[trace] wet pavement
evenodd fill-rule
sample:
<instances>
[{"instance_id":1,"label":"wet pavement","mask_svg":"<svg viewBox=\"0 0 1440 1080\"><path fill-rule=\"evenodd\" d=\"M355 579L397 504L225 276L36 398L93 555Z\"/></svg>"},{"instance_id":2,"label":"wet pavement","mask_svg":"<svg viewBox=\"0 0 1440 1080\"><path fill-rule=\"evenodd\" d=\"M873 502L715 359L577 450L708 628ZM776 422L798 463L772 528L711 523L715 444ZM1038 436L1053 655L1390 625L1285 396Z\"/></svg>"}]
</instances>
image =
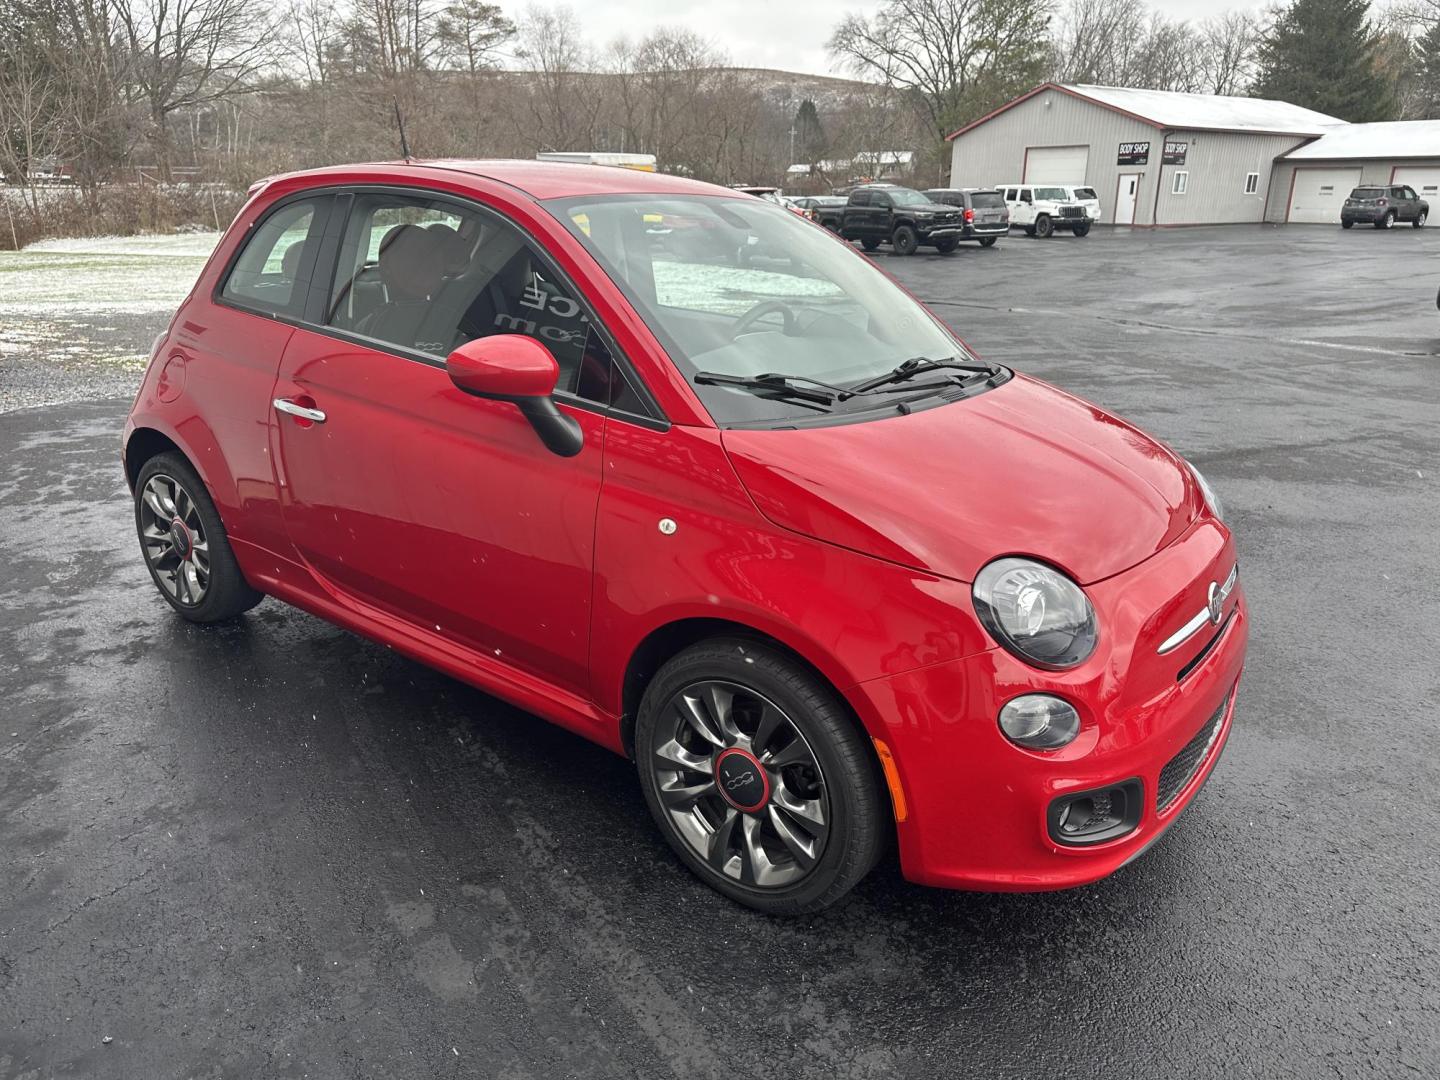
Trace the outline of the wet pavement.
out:
<instances>
[{"instance_id":1,"label":"wet pavement","mask_svg":"<svg viewBox=\"0 0 1440 1080\"><path fill-rule=\"evenodd\" d=\"M1430 1077L1440 1072L1440 783L1433 751L1440 700L1440 424L1440 314L1434 307L1440 233L1243 228L1007 240L994 250L880 260L959 329L979 351L1115 409L1193 457L1228 503L1255 622L1233 736L1216 774L1160 845L1104 883L1064 894L976 896L911 887L884 865L840 909L810 919L770 920L731 905L686 875L653 830L628 763L506 705L273 600L228 628L196 629L171 615L141 566L116 452L126 400L85 400L0 414L0 1078L143 1077Z\"/></svg>"}]
</instances>

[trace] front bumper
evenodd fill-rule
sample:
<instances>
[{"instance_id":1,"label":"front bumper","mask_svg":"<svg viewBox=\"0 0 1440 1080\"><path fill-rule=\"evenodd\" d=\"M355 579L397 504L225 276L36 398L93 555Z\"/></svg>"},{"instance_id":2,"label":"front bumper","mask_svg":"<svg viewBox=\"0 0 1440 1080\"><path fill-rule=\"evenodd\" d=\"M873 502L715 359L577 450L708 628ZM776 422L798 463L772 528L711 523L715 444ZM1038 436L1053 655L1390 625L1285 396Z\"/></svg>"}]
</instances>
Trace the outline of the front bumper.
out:
<instances>
[{"instance_id":1,"label":"front bumper","mask_svg":"<svg viewBox=\"0 0 1440 1080\"><path fill-rule=\"evenodd\" d=\"M1192 652L1166 657L1164 677L1127 679L1126 658L1117 645L1081 666L1086 670L1056 675L1036 671L1001 649L861 684L850 694L867 725L891 749L905 797L907 820L897 823L902 869L907 879L927 885L990 891L1039 891L1072 887L1102 879L1141 854L1164 833L1207 780L1228 741L1250 626L1243 592L1237 586L1228 619L1214 635L1198 634ZM995 720L1001 704L1028 691L1057 693L1082 711L1082 732L1070 746L1048 753L1021 750L1003 737ZM1140 791L1135 827L1112 839L1077 846L1055 840L1054 806L1068 796L1124 784L1137 781ZM1106 591L1118 602L1122 591L1141 611L1172 566L1143 571L1144 565L1090 590L1098 602ZM1181 755L1219 713L1212 739L1202 740L1203 754L1193 761ZM1156 676L1153 640L1142 640L1133 663L1150 663L1149 676ZM1166 776L1166 802L1157 804L1162 772L1176 760L1185 772L1177 786L1175 765ZM1234 555L1228 543L1215 564Z\"/></svg>"}]
</instances>

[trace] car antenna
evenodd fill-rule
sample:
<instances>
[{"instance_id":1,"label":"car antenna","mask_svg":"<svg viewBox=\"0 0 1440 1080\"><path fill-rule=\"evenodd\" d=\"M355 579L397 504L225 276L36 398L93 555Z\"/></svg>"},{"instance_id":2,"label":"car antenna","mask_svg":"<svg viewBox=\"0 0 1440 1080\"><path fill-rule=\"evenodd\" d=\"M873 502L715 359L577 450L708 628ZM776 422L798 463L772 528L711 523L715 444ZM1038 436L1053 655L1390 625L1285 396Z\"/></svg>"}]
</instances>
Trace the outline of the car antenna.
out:
<instances>
[{"instance_id":1,"label":"car antenna","mask_svg":"<svg viewBox=\"0 0 1440 1080\"><path fill-rule=\"evenodd\" d=\"M411 156L407 141L403 119L398 103L398 99L392 99L396 121L400 139L402 154L404 160L407 164L411 161Z\"/></svg>"}]
</instances>

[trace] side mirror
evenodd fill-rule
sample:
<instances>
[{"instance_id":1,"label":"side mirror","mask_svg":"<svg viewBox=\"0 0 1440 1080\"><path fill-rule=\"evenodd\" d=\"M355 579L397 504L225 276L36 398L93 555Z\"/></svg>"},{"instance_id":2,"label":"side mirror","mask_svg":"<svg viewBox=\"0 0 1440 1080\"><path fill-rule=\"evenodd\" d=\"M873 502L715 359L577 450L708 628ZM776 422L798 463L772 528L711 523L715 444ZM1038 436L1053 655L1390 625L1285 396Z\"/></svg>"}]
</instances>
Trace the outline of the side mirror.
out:
<instances>
[{"instance_id":1,"label":"side mirror","mask_svg":"<svg viewBox=\"0 0 1440 1080\"><path fill-rule=\"evenodd\" d=\"M474 396L513 403L524 414L548 449L562 456L575 456L583 446L583 433L577 420L560 412L551 397L559 380L559 365L545 345L531 337L515 334L501 334L476 339L462 345L450 354L446 362L447 371L453 383L461 390Z\"/></svg>"}]
</instances>

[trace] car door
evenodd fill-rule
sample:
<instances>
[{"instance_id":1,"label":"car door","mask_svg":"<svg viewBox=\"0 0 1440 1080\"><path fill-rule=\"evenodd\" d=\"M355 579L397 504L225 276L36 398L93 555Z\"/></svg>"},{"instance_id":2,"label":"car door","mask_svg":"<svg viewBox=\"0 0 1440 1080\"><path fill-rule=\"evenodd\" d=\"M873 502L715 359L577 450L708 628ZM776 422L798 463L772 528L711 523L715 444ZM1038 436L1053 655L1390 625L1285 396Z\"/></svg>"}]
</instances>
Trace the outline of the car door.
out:
<instances>
[{"instance_id":1,"label":"car door","mask_svg":"<svg viewBox=\"0 0 1440 1080\"><path fill-rule=\"evenodd\" d=\"M611 351L576 293L514 225L473 204L407 193L365 192L350 197L332 285L287 346L273 393L272 443L285 523L295 550L327 589L351 603L370 606L579 693L585 693L595 514L599 490ZM581 425L584 446L571 458L548 451L514 404L470 397L450 382L443 359L458 343L496 333L523 333L547 344L562 368L556 404Z\"/></svg>"},{"instance_id":2,"label":"car door","mask_svg":"<svg viewBox=\"0 0 1440 1080\"><path fill-rule=\"evenodd\" d=\"M882 191L877 191L872 194L873 209L871 213L869 234L873 239L888 240L892 234L893 202L888 192Z\"/></svg>"}]
</instances>

